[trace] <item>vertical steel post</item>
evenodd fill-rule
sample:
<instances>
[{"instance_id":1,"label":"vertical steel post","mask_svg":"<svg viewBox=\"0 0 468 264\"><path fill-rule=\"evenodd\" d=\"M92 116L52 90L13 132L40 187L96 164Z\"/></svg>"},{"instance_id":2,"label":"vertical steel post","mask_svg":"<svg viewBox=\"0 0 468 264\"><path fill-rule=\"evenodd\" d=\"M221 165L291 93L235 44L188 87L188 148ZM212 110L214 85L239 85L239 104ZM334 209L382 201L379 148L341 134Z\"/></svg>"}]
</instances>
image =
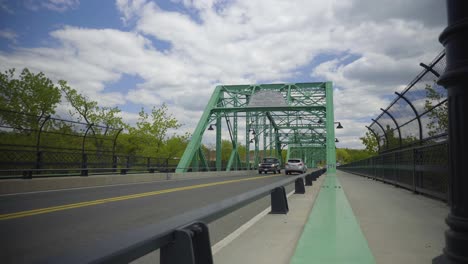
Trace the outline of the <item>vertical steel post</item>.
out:
<instances>
[{"instance_id":1,"label":"vertical steel post","mask_svg":"<svg viewBox=\"0 0 468 264\"><path fill-rule=\"evenodd\" d=\"M234 169L237 170L239 169L238 158L238 117L238 113L236 112L234 113L233 114L233 140L235 143L233 147L233 148L235 148ZM234 105L234 107L238 107L238 98L235 98Z\"/></svg>"},{"instance_id":2,"label":"vertical steel post","mask_svg":"<svg viewBox=\"0 0 468 264\"><path fill-rule=\"evenodd\" d=\"M82 165L81 176L88 176L88 168L87 170L88 164L88 158L86 154L85 153L85 145L86 137L89 131L92 127L95 124L91 123L93 124L88 124L88 125L87 129L83 138L82 145Z\"/></svg>"},{"instance_id":3,"label":"vertical steel post","mask_svg":"<svg viewBox=\"0 0 468 264\"><path fill-rule=\"evenodd\" d=\"M263 153L262 157L264 158L268 155L266 155L267 151L267 141L266 119L266 115L263 116L262 124L262 128L263 144Z\"/></svg>"},{"instance_id":4,"label":"vertical steel post","mask_svg":"<svg viewBox=\"0 0 468 264\"><path fill-rule=\"evenodd\" d=\"M41 135L43 128L45 124L50 118L51 117L49 114L48 117L47 115L41 124L38 132L36 146L36 169L41 169L42 167L43 156L43 152L41 151L40 150L40 145Z\"/></svg>"},{"instance_id":5,"label":"vertical steel post","mask_svg":"<svg viewBox=\"0 0 468 264\"><path fill-rule=\"evenodd\" d=\"M269 134L269 143L270 145L269 156L272 156L273 154L274 143L273 138L273 126L270 121Z\"/></svg>"},{"instance_id":6,"label":"vertical steel post","mask_svg":"<svg viewBox=\"0 0 468 264\"><path fill-rule=\"evenodd\" d=\"M246 163L249 171L251 169L250 162L250 127L251 129L250 120L250 114L248 111L246 114L246 131L245 135L246 145L246 156L245 154Z\"/></svg>"},{"instance_id":7,"label":"vertical steel post","mask_svg":"<svg viewBox=\"0 0 468 264\"><path fill-rule=\"evenodd\" d=\"M259 126L259 119L258 112L255 112L255 129L256 133L254 136L255 150L254 154L255 158L254 166L258 167L259 161L259 144L258 133L260 132L258 128Z\"/></svg>"},{"instance_id":8,"label":"vertical steel post","mask_svg":"<svg viewBox=\"0 0 468 264\"><path fill-rule=\"evenodd\" d=\"M116 142L118 137L121 132L122 132L123 128L120 128L116 134L113 140L113 144L112 151L113 156L115 156Z\"/></svg>"},{"instance_id":9,"label":"vertical steel post","mask_svg":"<svg viewBox=\"0 0 468 264\"><path fill-rule=\"evenodd\" d=\"M326 140L327 138L326 147L326 162L327 174L332 174L336 173L336 159L335 136L334 118L333 97L333 88L331 82L325 82L326 102L326 134L327 132Z\"/></svg>"},{"instance_id":10,"label":"vertical steel post","mask_svg":"<svg viewBox=\"0 0 468 264\"><path fill-rule=\"evenodd\" d=\"M465 163L468 159L468 66L468 1L462 0L447 0L447 5L448 25L439 37L440 42L443 44L446 50L446 69L438 83L448 89L448 101L449 123L448 127L449 139L449 197L451 210L446 220L449 230L445 231L446 244L443 257L449 263L468 263L468 167Z\"/></svg>"},{"instance_id":11,"label":"vertical steel post","mask_svg":"<svg viewBox=\"0 0 468 264\"><path fill-rule=\"evenodd\" d=\"M221 132L222 127L221 120L222 120L220 115L218 113L216 120L216 169L217 171L221 171L222 169L222 137L222 130Z\"/></svg>"}]
</instances>

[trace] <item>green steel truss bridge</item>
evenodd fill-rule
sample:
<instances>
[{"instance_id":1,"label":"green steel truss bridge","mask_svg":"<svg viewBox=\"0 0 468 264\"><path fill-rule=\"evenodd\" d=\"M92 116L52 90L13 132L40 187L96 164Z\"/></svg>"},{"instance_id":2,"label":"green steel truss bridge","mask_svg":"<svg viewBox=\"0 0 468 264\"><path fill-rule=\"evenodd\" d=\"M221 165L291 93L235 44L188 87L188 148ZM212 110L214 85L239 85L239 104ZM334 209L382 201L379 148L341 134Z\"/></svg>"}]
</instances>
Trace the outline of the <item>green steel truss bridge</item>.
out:
<instances>
[{"instance_id":1,"label":"green steel truss bridge","mask_svg":"<svg viewBox=\"0 0 468 264\"><path fill-rule=\"evenodd\" d=\"M311 83L276 84L242 85L222 85L216 87L201 117L189 143L177 167L177 172L186 172L190 167L193 171L204 170L210 170L209 163L202 150L202 140L205 132L216 129L216 170L222 170L221 155L221 146L222 132L227 130L232 146L232 150L226 167L227 171L243 168L242 164L249 164L253 162L253 169L257 166L262 156L271 156L280 158L282 151L287 149L286 158L302 158L309 167L315 167L319 161L326 161L328 171L335 170L335 144L332 82L317 82ZM245 160L241 160L238 146L242 137L246 147ZM254 150L253 157L250 150Z\"/></svg>"}]
</instances>

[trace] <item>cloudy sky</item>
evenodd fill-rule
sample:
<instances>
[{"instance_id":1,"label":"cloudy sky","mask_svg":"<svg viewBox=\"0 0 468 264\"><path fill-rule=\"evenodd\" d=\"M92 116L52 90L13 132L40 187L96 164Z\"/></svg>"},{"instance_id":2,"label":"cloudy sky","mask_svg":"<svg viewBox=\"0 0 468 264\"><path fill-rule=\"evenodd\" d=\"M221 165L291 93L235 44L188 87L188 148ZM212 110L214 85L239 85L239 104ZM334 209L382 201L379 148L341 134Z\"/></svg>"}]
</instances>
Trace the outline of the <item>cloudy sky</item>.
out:
<instances>
[{"instance_id":1,"label":"cloudy sky","mask_svg":"<svg viewBox=\"0 0 468 264\"><path fill-rule=\"evenodd\" d=\"M142 106L148 110L165 102L174 116L184 125L179 132L192 132L216 84L247 84L260 83L334 81L335 118L346 128L337 131L338 147L363 148L358 138L365 133L365 128L393 98L393 92L404 88L421 69L418 63L431 61L442 48L437 39L446 24L444 0L341 0L337 1L311 0L167 0L163 1L137 0L100 0L0 0L0 70L26 67L36 72L41 71L54 80L64 79L74 88L105 106L117 106L123 111L122 115L129 122L133 122Z\"/></svg>"}]
</instances>

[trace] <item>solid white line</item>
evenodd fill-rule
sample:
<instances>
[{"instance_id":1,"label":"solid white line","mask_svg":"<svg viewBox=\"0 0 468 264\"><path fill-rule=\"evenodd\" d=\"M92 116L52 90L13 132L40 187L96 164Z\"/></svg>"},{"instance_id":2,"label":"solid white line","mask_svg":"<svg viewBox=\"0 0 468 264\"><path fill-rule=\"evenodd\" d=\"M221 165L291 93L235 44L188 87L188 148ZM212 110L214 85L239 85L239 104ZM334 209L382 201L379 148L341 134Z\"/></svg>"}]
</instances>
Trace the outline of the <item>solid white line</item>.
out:
<instances>
[{"instance_id":1,"label":"solid white line","mask_svg":"<svg viewBox=\"0 0 468 264\"><path fill-rule=\"evenodd\" d=\"M228 245L234 240L238 237L257 222L271 211L271 205L264 210L255 216L237 229L214 245L212 247L212 254L214 255L220 251L220 250ZM288 199L295 191L294 190L287 194Z\"/></svg>"}]
</instances>

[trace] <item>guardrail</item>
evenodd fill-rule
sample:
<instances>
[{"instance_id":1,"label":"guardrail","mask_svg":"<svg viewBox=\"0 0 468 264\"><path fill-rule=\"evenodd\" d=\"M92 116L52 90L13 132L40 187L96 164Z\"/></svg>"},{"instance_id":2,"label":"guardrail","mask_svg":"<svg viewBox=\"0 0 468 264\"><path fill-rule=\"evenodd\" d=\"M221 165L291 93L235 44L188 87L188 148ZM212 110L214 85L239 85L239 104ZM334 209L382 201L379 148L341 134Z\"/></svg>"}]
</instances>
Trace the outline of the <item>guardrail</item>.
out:
<instances>
[{"instance_id":1,"label":"guardrail","mask_svg":"<svg viewBox=\"0 0 468 264\"><path fill-rule=\"evenodd\" d=\"M411 190L416 193L421 193L446 201L448 200L448 180L449 176L448 163L448 141L434 144L395 151L383 154L363 160L343 165L337 168L337 169L395 185Z\"/></svg>"},{"instance_id":2,"label":"guardrail","mask_svg":"<svg viewBox=\"0 0 468 264\"><path fill-rule=\"evenodd\" d=\"M213 263L209 233L207 224L267 195L271 195L271 214L285 214L289 211L285 188L289 184L295 183L295 193L305 194L304 180L306 185L311 186L314 180L324 173L326 169L321 169L316 171L288 178L242 194L196 209L168 219L162 222L123 234L117 234L106 240L101 241L97 244L89 244L77 249L70 255L61 256L50 261L60 263L128 263L160 248L160 264L174 263L195 264L208 264Z\"/></svg>"}]
</instances>

